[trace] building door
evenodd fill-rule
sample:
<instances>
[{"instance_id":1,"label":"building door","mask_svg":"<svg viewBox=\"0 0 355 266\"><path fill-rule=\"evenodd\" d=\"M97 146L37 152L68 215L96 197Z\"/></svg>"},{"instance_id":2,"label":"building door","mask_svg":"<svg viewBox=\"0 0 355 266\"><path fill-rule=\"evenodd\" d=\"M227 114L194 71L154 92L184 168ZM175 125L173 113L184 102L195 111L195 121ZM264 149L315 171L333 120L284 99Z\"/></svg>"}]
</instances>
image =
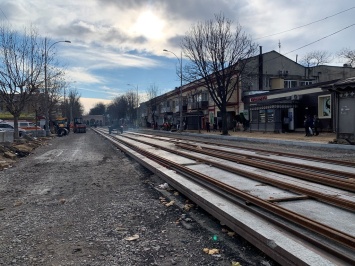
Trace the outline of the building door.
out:
<instances>
[{"instance_id":1,"label":"building door","mask_svg":"<svg viewBox=\"0 0 355 266\"><path fill-rule=\"evenodd\" d=\"M339 100L339 133L351 134L355 134L355 109L354 98L342 98L340 99Z\"/></svg>"}]
</instances>

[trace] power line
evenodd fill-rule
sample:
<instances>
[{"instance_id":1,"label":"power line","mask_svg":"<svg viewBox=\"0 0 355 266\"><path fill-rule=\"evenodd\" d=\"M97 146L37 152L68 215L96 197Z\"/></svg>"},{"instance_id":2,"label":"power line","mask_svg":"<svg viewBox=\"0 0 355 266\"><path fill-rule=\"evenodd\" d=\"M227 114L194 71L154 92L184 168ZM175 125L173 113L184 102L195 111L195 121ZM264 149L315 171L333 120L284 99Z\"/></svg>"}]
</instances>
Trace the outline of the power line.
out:
<instances>
[{"instance_id":1,"label":"power line","mask_svg":"<svg viewBox=\"0 0 355 266\"><path fill-rule=\"evenodd\" d=\"M313 44L327 38L347 29L351 27L355 26L355 24L351 24L353 25L350 25L337 31L332 33L317 40L302 46L286 53L278 55L274 57L264 61L263 63L268 62L274 60L291 53L296 51ZM249 74L253 73L253 71L259 67L259 65L251 69L248 73Z\"/></svg>"},{"instance_id":2,"label":"power line","mask_svg":"<svg viewBox=\"0 0 355 266\"><path fill-rule=\"evenodd\" d=\"M355 8L355 6L350 8L349 8L345 10L339 12L330 16L328 16L324 18L311 22L307 24L290 29L276 33L268 35L255 39L256 40L257 40L272 36L277 35L291 31L297 29L311 25L327 19L338 15L342 13L346 12Z\"/></svg>"},{"instance_id":3,"label":"power line","mask_svg":"<svg viewBox=\"0 0 355 266\"><path fill-rule=\"evenodd\" d=\"M9 21L7 17L3 11L1 7L0 6L0 10L3 15L7 21Z\"/></svg>"},{"instance_id":4,"label":"power line","mask_svg":"<svg viewBox=\"0 0 355 266\"><path fill-rule=\"evenodd\" d=\"M317 42L327 38L338 33L355 25L355 24L351 24L353 25L350 25L333 33L332 33L317 40L307 44L303 46L293 50L284 54L285 55L293 52L308 46L313 44Z\"/></svg>"}]
</instances>

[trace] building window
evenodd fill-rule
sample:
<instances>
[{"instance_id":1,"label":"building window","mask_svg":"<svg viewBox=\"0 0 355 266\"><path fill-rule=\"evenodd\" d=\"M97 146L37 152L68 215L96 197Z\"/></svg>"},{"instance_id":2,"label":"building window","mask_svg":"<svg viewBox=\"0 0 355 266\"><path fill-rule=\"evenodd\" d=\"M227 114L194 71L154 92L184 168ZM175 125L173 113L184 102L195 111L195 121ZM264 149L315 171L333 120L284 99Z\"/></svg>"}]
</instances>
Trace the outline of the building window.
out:
<instances>
[{"instance_id":1,"label":"building window","mask_svg":"<svg viewBox=\"0 0 355 266\"><path fill-rule=\"evenodd\" d=\"M300 86L305 86L313 84L312 83L312 81L300 81Z\"/></svg>"},{"instance_id":2,"label":"building window","mask_svg":"<svg viewBox=\"0 0 355 266\"><path fill-rule=\"evenodd\" d=\"M297 81L295 80L284 80L284 88L292 88L297 87Z\"/></svg>"},{"instance_id":3,"label":"building window","mask_svg":"<svg viewBox=\"0 0 355 266\"><path fill-rule=\"evenodd\" d=\"M266 121L266 119L265 114L266 114L265 110L259 110L259 123L265 123Z\"/></svg>"},{"instance_id":4,"label":"building window","mask_svg":"<svg viewBox=\"0 0 355 266\"><path fill-rule=\"evenodd\" d=\"M208 101L208 96L209 96L208 92L202 92L202 101Z\"/></svg>"},{"instance_id":5,"label":"building window","mask_svg":"<svg viewBox=\"0 0 355 266\"><path fill-rule=\"evenodd\" d=\"M331 95L325 95L323 96L319 96L318 99L318 117L321 118L331 118Z\"/></svg>"},{"instance_id":6,"label":"building window","mask_svg":"<svg viewBox=\"0 0 355 266\"><path fill-rule=\"evenodd\" d=\"M251 115L251 121L258 121L258 110L252 110Z\"/></svg>"},{"instance_id":7,"label":"building window","mask_svg":"<svg viewBox=\"0 0 355 266\"><path fill-rule=\"evenodd\" d=\"M267 112L267 122L269 123L274 122L274 116L275 112L274 109L268 109Z\"/></svg>"}]
</instances>

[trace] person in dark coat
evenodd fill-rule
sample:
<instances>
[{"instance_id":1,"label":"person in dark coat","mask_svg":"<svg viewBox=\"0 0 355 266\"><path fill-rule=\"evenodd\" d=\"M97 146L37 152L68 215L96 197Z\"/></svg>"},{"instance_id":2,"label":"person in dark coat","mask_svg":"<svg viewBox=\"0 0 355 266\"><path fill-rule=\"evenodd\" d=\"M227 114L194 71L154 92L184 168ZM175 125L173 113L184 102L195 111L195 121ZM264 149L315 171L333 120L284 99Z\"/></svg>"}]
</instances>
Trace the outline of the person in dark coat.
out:
<instances>
[{"instance_id":1,"label":"person in dark coat","mask_svg":"<svg viewBox=\"0 0 355 266\"><path fill-rule=\"evenodd\" d=\"M218 123L219 131L222 132L222 120L219 120Z\"/></svg>"},{"instance_id":2,"label":"person in dark coat","mask_svg":"<svg viewBox=\"0 0 355 266\"><path fill-rule=\"evenodd\" d=\"M304 124L305 132L305 136L312 136L311 131L310 133L310 129L312 125L312 121L310 117L311 116L305 115Z\"/></svg>"},{"instance_id":3,"label":"person in dark coat","mask_svg":"<svg viewBox=\"0 0 355 266\"><path fill-rule=\"evenodd\" d=\"M210 123L208 120L206 123L206 128L207 132L210 132Z\"/></svg>"},{"instance_id":4,"label":"person in dark coat","mask_svg":"<svg viewBox=\"0 0 355 266\"><path fill-rule=\"evenodd\" d=\"M313 122L314 135L318 136L319 135L320 121L317 115L314 115Z\"/></svg>"}]
</instances>

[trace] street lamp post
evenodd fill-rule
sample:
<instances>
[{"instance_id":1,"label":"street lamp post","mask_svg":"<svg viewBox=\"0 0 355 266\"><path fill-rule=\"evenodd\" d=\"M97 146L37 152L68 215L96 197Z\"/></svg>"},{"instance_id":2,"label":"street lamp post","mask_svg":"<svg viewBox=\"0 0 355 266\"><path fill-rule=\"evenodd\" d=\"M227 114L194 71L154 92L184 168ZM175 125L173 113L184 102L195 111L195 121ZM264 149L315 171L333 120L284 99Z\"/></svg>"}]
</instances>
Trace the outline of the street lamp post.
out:
<instances>
[{"instance_id":1,"label":"street lamp post","mask_svg":"<svg viewBox=\"0 0 355 266\"><path fill-rule=\"evenodd\" d=\"M71 42L67 40L63 41L59 41L55 42L48 47L48 50L47 47L47 38L45 38L45 42L44 57L45 61L44 68L44 72L45 90L45 120L46 136L49 136L50 134L49 121L49 105L48 107L49 101L49 97L47 85L47 65L48 53L51 48L56 44L60 42L62 42L71 43Z\"/></svg>"},{"instance_id":2,"label":"street lamp post","mask_svg":"<svg viewBox=\"0 0 355 266\"><path fill-rule=\"evenodd\" d=\"M131 84L127 84L127 85L132 86L135 88L136 88L137 94L137 101L136 116L136 128L138 128L138 113L139 99L138 89L138 85L135 86Z\"/></svg>"},{"instance_id":3,"label":"street lamp post","mask_svg":"<svg viewBox=\"0 0 355 266\"><path fill-rule=\"evenodd\" d=\"M182 52L181 50L180 59L176 56L176 54L171 51L165 49L162 51L167 52L169 52L173 54L176 57L180 64L180 96L179 103L180 119L179 132L182 132L183 130L183 126L182 105Z\"/></svg>"}]
</instances>

